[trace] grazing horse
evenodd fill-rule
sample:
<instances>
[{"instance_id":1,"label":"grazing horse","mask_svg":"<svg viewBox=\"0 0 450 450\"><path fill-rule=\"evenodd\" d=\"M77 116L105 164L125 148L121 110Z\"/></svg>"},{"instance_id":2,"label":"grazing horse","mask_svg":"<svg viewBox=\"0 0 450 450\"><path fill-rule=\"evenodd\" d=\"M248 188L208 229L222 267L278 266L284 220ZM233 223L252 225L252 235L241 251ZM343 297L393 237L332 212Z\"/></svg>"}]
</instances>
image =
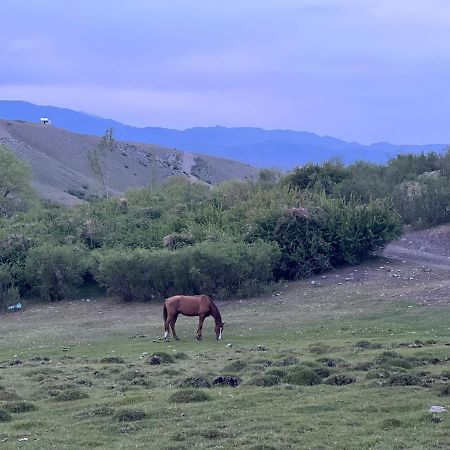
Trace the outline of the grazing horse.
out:
<instances>
[{"instance_id":1,"label":"grazing horse","mask_svg":"<svg viewBox=\"0 0 450 450\"><path fill-rule=\"evenodd\" d=\"M178 315L181 314L188 316L199 316L199 323L196 335L197 340L201 340L203 323L206 317L211 316L215 319L215 327L216 339L222 339L222 335L224 323L222 321L220 313L217 307L210 297L206 295L184 296L186 295L177 295L166 299L164 305L163 314L165 325L165 331L164 338L167 342L169 335L169 326L171 327L174 339L178 340L175 330L175 325Z\"/></svg>"}]
</instances>

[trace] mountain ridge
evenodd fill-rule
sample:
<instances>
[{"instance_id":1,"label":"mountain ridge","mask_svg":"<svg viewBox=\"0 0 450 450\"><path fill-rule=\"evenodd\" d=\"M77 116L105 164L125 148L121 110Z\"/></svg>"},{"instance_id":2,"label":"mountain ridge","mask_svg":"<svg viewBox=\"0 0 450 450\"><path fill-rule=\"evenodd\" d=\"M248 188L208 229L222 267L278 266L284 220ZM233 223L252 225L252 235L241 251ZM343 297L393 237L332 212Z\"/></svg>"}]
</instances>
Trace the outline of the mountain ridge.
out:
<instances>
[{"instance_id":1,"label":"mountain ridge","mask_svg":"<svg viewBox=\"0 0 450 450\"><path fill-rule=\"evenodd\" d=\"M254 127L195 127L182 130L159 127L135 127L110 119L104 118L84 112L52 106L37 105L23 101L0 100L0 118L14 120L23 120L37 122L41 116L49 116L55 126L85 134L102 135L107 128L114 128L116 138L120 140L156 144L163 146L179 148L188 151L237 160L258 167L276 167L287 169L310 162L320 162L335 157L341 158L347 164L362 158L370 162L383 163L400 153L417 153L431 151L442 151L448 144L413 145L405 144L397 145L382 141L367 145L356 142L348 142L328 135L320 136L310 132L278 129L270 130Z\"/></svg>"}]
</instances>

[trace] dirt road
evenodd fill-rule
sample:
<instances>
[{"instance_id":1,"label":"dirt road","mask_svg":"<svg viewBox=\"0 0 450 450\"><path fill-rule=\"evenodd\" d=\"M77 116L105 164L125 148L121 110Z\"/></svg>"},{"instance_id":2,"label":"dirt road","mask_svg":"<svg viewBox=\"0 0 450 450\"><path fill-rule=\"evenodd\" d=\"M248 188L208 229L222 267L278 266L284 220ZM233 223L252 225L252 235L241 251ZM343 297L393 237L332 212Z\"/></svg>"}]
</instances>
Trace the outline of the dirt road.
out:
<instances>
[{"instance_id":1,"label":"dirt road","mask_svg":"<svg viewBox=\"0 0 450 450\"><path fill-rule=\"evenodd\" d=\"M426 268L436 268L450 271L450 225L444 225L430 229L408 232L399 239L389 244L383 252L382 256L393 259L408 261L410 263L414 263Z\"/></svg>"}]
</instances>

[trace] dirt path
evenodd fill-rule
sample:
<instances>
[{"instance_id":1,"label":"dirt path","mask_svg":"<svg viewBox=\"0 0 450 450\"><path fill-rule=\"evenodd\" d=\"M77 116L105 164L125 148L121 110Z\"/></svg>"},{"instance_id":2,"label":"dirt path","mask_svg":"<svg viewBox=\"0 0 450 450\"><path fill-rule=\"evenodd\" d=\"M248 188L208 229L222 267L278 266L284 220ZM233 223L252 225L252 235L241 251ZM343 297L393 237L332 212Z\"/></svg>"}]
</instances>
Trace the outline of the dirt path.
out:
<instances>
[{"instance_id":1,"label":"dirt path","mask_svg":"<svg viewBox=\"0 0 450 450\"><path fill-rule=\"evenodd\" d=\"M443 225L431 229L408 232L399 239L389 244L383 252L382 256L392 259L403 260L419 265L426 268L436 268L450 271L450 225Z\"/></svg>"}]
</instances>

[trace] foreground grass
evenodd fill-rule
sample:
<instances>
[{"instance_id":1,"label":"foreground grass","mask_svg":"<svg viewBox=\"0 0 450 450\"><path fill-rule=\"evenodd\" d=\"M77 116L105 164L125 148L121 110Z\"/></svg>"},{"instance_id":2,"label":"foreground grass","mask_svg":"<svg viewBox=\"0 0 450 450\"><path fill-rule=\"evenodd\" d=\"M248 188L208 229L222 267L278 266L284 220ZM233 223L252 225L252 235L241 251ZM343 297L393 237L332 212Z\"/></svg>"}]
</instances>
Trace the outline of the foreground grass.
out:
<instances>
[{"instance_id":1,"label":"foreground grass","mask_svg":"<svg viewBox=\"0 0 450 450\"><path fill-rule=\"evenodd\" d=\"M449 448L450 444L450 421L447 414L430 414L431 405L450 407L450 397L440 392L450 379L450 336L447 306L420 306L411 295L398 300L398 294L409 292L402 283L381 277L370 282L314 285L306 282L279 287L280 296L220 304L226 323L226 341L216 342L208 321L202 343L192 339L196 324L190 318L179 319L180 342L161 343L160 305L121 305L108 301L51 305L60 311L43 314L48 305L39 305L21 315L5 316L0 339L0 441L3 448L64 449L89 448L153 448L158 449L223 448L276 449L282 448L343 449ZM234 380L240 384L234 388L214 381L220 376L225 383ZM156 354L162 364L151 365L148 360ZM421 283L434 284L433 276Z\"/></svg>"}]
</instances>

